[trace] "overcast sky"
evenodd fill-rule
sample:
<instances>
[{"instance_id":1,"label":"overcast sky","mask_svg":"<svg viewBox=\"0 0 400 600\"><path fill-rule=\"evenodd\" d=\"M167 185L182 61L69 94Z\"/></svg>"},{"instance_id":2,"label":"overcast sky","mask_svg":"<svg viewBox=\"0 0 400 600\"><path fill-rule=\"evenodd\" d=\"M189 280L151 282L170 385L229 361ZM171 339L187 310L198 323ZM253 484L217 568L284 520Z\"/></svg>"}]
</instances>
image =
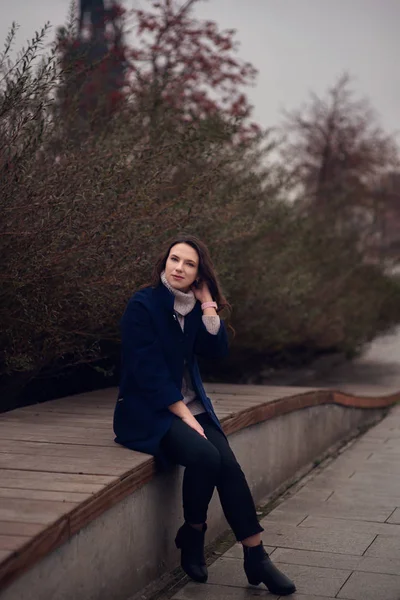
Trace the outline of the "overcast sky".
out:
<instances>
[{"instance_id":1,"label":"overcast sky","mask_svg":"<svg viewBox=\"0 0 400 600\"><path fill-rule=\"evenodd\" d=\"M311 89L321 95L346 69L355 79L354 88L361 94L369 97L380 118L382 125L390 132L400 129L400 70L399 66L400 48L400 0L209 0L200 4L197 10L199 16L217 21L222 28L235 28L241 45L240 57L255 64L259 72L257 85L247 93L255 107L254 117L263 127L273 126L279 122L282 109L298 107L306 100ZM68 12L69 0L0 0L0 22L1 46L12 21L17 21L20 26L18 38L19 46L48 20L56 27L64 22ZM126 0L126 6L133 5L134 0Z\"/></svg>"}]
</instances>

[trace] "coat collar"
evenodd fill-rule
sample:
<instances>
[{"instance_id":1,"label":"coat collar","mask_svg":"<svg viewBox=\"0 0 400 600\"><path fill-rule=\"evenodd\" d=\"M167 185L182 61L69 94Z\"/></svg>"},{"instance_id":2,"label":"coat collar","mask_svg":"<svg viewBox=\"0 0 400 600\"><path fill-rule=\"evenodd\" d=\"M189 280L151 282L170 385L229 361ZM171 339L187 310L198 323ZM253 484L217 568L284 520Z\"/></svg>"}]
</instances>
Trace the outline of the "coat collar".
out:
<instances>
[{"instance_id":1,"label":"coat collar","mask_svg":"<svg viewBox=\"0 0 400 600\"><path fill-rule=\"evenodd\" d=\"M171 312L173 311L175 296L160 282L154 289L153 293L157 303L160 306Z\"/></svg>"}]
</instances>

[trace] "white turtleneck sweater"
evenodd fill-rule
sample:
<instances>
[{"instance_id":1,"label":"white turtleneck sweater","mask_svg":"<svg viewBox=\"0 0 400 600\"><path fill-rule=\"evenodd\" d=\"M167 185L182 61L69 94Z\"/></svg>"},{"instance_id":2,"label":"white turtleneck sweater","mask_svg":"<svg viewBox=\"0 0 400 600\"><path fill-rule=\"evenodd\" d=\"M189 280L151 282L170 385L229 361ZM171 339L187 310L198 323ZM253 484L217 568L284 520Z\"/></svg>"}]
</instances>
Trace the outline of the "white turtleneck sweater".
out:
<instances>
[{"instance_id":1,"label":"white turtleneck sweater","mask_svg":"<svg viewBox=\"0 0 400 600\"><path fill-rule=\"evenodd\" d=\"M161 275L161 281L174 296L174 310L182 330L184 332L184 325L185 317L194 307L196 303L196 299L192 290L186 293L171 287L166 278L164 271ZM194 390L189 371L185 363L181 392L184 397L183 401L188 407L193 415L197 415L205 412L204 406L200 400L196 398L196 393ZM202 320L208 332L212 335L217 335L220 328L220 318L218 315L214 316L207 316L203 315Z\"/></svg>"}]
</instances>

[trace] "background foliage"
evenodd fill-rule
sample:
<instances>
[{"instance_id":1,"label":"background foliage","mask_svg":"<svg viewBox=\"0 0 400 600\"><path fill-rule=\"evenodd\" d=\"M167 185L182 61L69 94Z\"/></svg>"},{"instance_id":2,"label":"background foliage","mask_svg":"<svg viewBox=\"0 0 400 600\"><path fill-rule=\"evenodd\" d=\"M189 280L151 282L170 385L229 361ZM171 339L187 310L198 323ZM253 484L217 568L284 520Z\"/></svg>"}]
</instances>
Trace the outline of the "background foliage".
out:
<instances>
[{"instance_id":1,"label":"background foliage","mask_svg":"<svg viewBox=\"0 0 400 600\"><path fill-rule=\"evenodd\" d=\"M73 13L49 52L43 50L47 25L12 62L9 57L17 27L12 27L1 61L0 114L0 190L1 290L0 313L2 408L117 382L119 355L119 321L129 296L148 279L153 261L167 239L184 231L199 235L208 243L234 311L232 323L236 331L230 360L207 375L237 381L256 380L261 368L305 362L321 352L342 351L350 355L377 334L400 319L400 285L387 275L380 251L385 210L393 204L393 188L384 183L397 172L397 148L392 138L380 130L367 103L353 100L350 80L343 76L323 99L313 97L303 110L287 116L284 128L262 132L251 120L251 107L241 89L254 81L255 69L238 59L233 31L220 32L215 23L199 23L191 16L194 0L180 5L167 0L149 3L149 10L126 15L116 4L92 21L84 37L85 19L77 22ZM123 33L132 18L136 35L132 47L127 45ZM59 386L49 383L67 372ZM89 374L100 373L94 381Z\"/></svg>"}]
</instances>

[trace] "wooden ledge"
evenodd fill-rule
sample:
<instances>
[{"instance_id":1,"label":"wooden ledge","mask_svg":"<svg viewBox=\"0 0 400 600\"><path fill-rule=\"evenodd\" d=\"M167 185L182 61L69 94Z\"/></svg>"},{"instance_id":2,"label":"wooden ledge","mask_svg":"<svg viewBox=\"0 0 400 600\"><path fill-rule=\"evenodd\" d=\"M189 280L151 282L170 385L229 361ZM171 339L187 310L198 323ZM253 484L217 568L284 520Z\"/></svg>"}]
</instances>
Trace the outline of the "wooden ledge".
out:
<instances>
[{"instance_id":1,"label":"wooden ledge","mask_svg":"<svg viewBox=\"0 0 400 600\"><path fill-rule=\"evenodd\" d=\"M155 473L154 458L108 444L112 437L111 426L115 395L111 390L97 392L67 398L6 413L0 425L0 469L4 474L9 469L21 469L20 480L28 473L30 481L38 473L42 476L57 472L53 466L40 470L35 468L35 461L26 461L27 466L14 467L7 442L19 440L21 444L57 445L60 452L62 444L46 437L34 436L34 425L43 422L47 432L56 421L58 431L71 429L71 424L62 422L75 416L79 427L83 428L85 422L85 411L91 426L88 436L95 434L98 440L104 439L107 443L99 444L106 454L109 448L110 455L118 449L121 454L121 469L115 476L97 477L108 482L79 502L75 501L75 506L67 501L63 514L52 521L35 523L35 518L17 520L0 514L0 591L41 559L66 542L81 529L106 511L152 479ZM294 388L274 388L266 386L215 385L206 386L208 392L215 400L214 404L227 435L276 417L307 408L327 404L334 404L345 407L365 410L389 408L400 401L400 392L378 397L360 397L338 391ZM0 490L7 493L0 498L7 498L13 502L13 489L2 483ZM10 425L18 434L3 440ZM32 490L44 490L39 486L30 486L28 480L25 486L32 496ZM65 442L65 447L77 449L72 444L83 445L83 441ZM89 416L102 411L96 425ZM17 455L28 459L28 450L21 450ZM127 452L134 465L127 468ZM78 466L76 471L68 471L85 477Z\"/></svg>"},{"instance_id":2,"label":"wooden ledge","mask_svg":"<svg viewBox=\"0 0 400 600\"><path fill-rule=\"evenodd\" d=\"M325 404L334 404L350 408L367 409L384 409L393 406L400 401L400 392L380 397L359 397L343 392L328 390L313 390L287 397L279 398L271 402L265 403L260 403L259 405L239 411L229 417L226 417L221 420L226 435L230 435L242 429L279 416L299 410Z\"/></svg>"}]
</instances>

